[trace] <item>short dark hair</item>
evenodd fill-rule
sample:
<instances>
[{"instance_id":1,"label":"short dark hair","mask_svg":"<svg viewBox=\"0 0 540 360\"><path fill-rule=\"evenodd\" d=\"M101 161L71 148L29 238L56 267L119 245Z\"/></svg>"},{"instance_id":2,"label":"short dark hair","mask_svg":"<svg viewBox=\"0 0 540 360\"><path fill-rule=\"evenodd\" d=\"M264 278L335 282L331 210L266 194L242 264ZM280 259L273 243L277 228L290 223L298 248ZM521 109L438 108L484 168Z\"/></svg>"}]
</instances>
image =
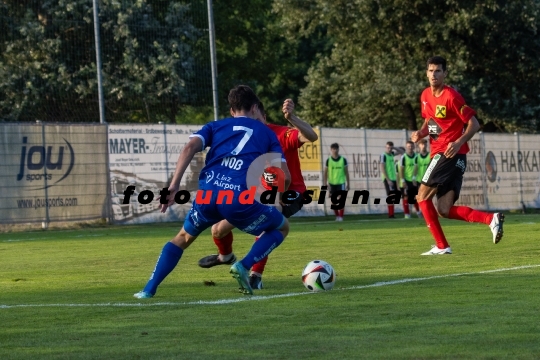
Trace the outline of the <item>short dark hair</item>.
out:
<instances>
[{"instance_id":1,"label":"short dark hair","mask_svg":"<svg viewBox=\"0 0 540 360\"><path fill-rule=\"evenodd\" d=\"M258 105L258 107L260 111L262 116L265 116L266 114L264 106L261 100Z\"/></svg>"},{"instance_id":2,"label":"short dark hair","mask_svg":"<svg viewBox=\"0 0 540 360\"><path fill-rule=\"evenodd\" d=\"M242 111L240 110L249 111L253 105L259 105L260 101L257 96L254 92L249 86L245 85L239 85L230 90L228 97L228 101L232 110L235 111Z\"/></svg>"},{"instance_id":3,"label":"short dark hair","mask_svg":"<svg viewBox=\"0 0 540 360\"><path fill-rule=\"evenodd\" d=\"M415 143L413 141L409 140L405 143L407 144L411 144L414 145Z\"/></svg>"},{"instance_id":4,"label":"short dark hair","mask_svg":"<svg viewBox=\"0 0 540 360\"><path fill-rule=\"evenodd\" d=\"M395 144L391 141L389 141L385 144L393 147L394 145Z\"/></svg>"},{"instance_id":5,"label":"short dark hair","mask_svg":"<svg viewBox=\"0 0 540 360\"><path fill-rule=\"evenodd\" d=\"M424 144L428 145L427 144L427 141L428 143L427 139L423 138L424 139L419 140L419 143Z\"/></svg>"},{"instance_id":6,"label":"short dark hair","mask_svg":"<svg viewBox=\"0 0 540 360\"><path fill-rule=\"evenodd\" d=\"M427 68L429 68L429 65L433 64L434 65L442 65L442 70L445 71L447 70L447 63L446 59L440 56L432 56L434 57L430 57L427 61Z\"/></svg>"},{"instance_id":7,"label":"short dark hair","mask_svg":"<svg viewBox=\"0 0 540 360\"><path fill-rule=\"evenodd\" d=\"M338 143L334 143L332 144L331 144L330 148L333 149L339 149L339 145Z\"/></svg>"}]
</instances>

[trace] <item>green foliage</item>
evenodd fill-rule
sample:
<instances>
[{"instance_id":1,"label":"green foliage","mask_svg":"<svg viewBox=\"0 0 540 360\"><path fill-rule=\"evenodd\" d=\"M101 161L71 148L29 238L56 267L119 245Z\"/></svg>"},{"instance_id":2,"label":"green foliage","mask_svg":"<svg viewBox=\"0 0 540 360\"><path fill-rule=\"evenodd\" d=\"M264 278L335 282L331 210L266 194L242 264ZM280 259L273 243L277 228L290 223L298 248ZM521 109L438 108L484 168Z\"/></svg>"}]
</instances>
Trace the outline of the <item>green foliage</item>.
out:
<instances>
[{"instance_id":1,"label":"green foliage","mask_svg":"<svg viewBox=\"0 0 540 360\"><path fill-rule=\"evenodd\" d=\"M539 234L538 215L506 215L505 238L494 246L488 226L443 219L442 224L454 250L452 255L424 257L419 255L433 243L423 220L389 221L383 216L346 216L343 223L335 223L332 218L291 218L291 231L284 243L271 254L264 276L265 289L256 292L262 297L245 302L226 266L204 269L197 267L197 259L216 251L209 232L205 232L184 253L178 265L162 284L155 298L143 301L131 297L145 285L163 245L179 230L179 224L155 224L0 234L0 287L2 291L0 299L0 358L6 359L334 359L535 359L540 352L538 315L539 267L515 269L520 266L539 265L540 250L531 243ZM309 261L319 258L327 261L335 268L337 276L334 291L309 295L299 279L303 268ZM235 231L234 249L237 256L245 254L253 242L252 236ZM214 282L216 286L204 286L204 280Z\"/></svg>"},{"instance_id":2,"label":"green foliage","mask_svg":"<svg viewBox=\"0 0 540 360\"><path fill-rule=\"evenodd\" d=\"M540 2L536 0L489 0L482 2L450 0L435 4L427 0L324 0L302 1L279 0L213 1L217 48L220 116L228 116L227 94L230 88L241 83L251 85L265 104L271 121L282 123L281 104L287 97L296 100L301 117L314 124L327 126L414 129L421 123L418 96L427 83L424 72L426 59L434 54L445 56L449 62L448 84L457 87L485 124L491 121L511 131L540 132L540 95L538 91L540 59ZM104 91L107 120L111 122L184 122L192 116L203 122L214 118L208 107L211 103L211 82L205 0L100 0L100 13ZM5 0L0 3L0 119L12 121L99 121L93 17L91 0Z\"/></svg>"},{"instance_id":3,"label":"green foliage","mask_svg":"<svg viewBox=\"0 0 540 360\"><path fill-rule=\"evenodd\" d=\"M272 1L258 0L248 1L234 0L225 2L215 1L214 6L219 80L220 112L222 116L228 116L229 110L227 99L228 91L237 84L246 84L252 87L264 103L270 122L285 123L281 109L283 101L287 98L297 99L300 91L306 84L304 77L311 63L318 53L326 53L328 46L328 40L315 33L313 37L292 39L284 37L284 29L278 16L273 10Z\"/></svg>"},{"instance_id":4,"label":"green foliage","mask_svg":"<svg viewBox=\"0 0 540 360\"><path fill-rule=\"evenodd\" d=\"M536 91L540 78L540 38L538 34L540 3L536 0L471 2L463 0L452 0L434 4L426 0L336 1L318 0L309 3L283 0L276 0L275 5L291 38L296 33L309 37L317 27L325 27L334 44L331 52L309 69L307 86L302 90L301 102L305 117L314 119L321 125L399 128L407 127L407 104L412 105L418 114L418 96L427 83L424 70L427 58L434 55L445 56L449 62L449 83L457 87L484 121L503 121L523 130L540 130L540 94Z\"/></svg>"},{"instance_id":5,"label":"green foliage","mask_svg":"<svg viewBox=\"0 0 540 360\"><path fill-rule=\"evenodd\" d=\"M0 116L11 121L31 121L37 119L48 121L99 121L97 94L96 60L92 3L86 0L51 0L47 1L29 1L25 4L9 3L3 4L7 30L2 33L1 43L3 47L0 59ZM156 122L160 121L175 122L181 105L199 103L201 94L193 90L196 73L196 63L203 55L207 57L207 39L203 31L193 25L192 4L170 0L164 1L141 0L136 2L105 0L100 2L101 41L106 119L111 122L128 121Z\"/></svg>"}]
</instances>

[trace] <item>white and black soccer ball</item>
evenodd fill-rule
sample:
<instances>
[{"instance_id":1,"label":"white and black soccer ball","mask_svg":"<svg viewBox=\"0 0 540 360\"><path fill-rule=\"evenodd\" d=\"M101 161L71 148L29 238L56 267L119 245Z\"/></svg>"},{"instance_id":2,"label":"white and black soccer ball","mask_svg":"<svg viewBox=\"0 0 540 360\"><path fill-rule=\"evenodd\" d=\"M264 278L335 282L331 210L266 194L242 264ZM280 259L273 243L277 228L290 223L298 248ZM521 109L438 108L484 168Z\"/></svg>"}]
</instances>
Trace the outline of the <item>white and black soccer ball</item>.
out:
<instances>
[{"instance_id":1,"label":"white and black soccer ball","mask_svg":"<svg viewBox=\"0 0 540 360\"><path fill-rule=\"evenodd\" d=\"M313 260L307 264L302 273L302 281L305 287L309 290L315 292L331 290L334 286L335 282L335 273L333 267L328 263L324 261L320 260Z\"/></svg>"}]
</instances>

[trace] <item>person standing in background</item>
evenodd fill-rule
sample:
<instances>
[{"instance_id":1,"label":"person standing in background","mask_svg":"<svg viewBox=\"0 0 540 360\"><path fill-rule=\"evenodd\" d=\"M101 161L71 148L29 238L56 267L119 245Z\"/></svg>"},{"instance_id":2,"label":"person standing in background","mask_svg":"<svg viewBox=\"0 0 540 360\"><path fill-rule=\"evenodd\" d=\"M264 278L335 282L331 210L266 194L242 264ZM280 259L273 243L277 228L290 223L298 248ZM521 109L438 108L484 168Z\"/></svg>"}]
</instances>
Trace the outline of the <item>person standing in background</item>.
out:
<instances>
[{"instance_id":1,"label":"person standing in background","mask_svg":"<svg viewBox=\"0 0 540 360\"><path fill-rule=\"evenodd\" d=\"M394 144L392 141L388 141L386 144L385 152L381 155L379 163L381 174L382 179L386 192L387 196L391 196L392 192L399 191L398 187L396 165L394 158L395 154L403 153L398 149L394 148ZM394 210L394 204L388 204L388 218L395 218ZM408 212L404 213L407 214Z\"/></svg>"},{"instance_id":2,"label":"person standing in background","mask_svg":"<svg viewBox=\"0 0 540 360\"><path fill-rule=\"evenodd\" d=\"M350 186L349 172L347 165L347 159L339 155L339 143L333 143L330 148L331 150L331 156L326 160L324 174L323 184L328 185L330 196L337 191L348 191ZM344 208L338 210L334 210L336 217L336 221L343 221L344 213Z\"/></svg>"},{"instance_id":3,"label":"person standing in background","mask_svg":"<svg viewBox=\"0 0 540 360\"><path fill-rule=\"evenodd\" d=\"M421 213L415 199L418 190L417 183L417 179L415 173L415 168L418 154L414 153L415 144L411 141L407 141L406 146L406 152L402 156L399 162L399 177L402 190L402 196L405 215L405 218L411 218L410 213L409 205L413 203L418 217L421 217Z\"/></svg>"}]
</instances>

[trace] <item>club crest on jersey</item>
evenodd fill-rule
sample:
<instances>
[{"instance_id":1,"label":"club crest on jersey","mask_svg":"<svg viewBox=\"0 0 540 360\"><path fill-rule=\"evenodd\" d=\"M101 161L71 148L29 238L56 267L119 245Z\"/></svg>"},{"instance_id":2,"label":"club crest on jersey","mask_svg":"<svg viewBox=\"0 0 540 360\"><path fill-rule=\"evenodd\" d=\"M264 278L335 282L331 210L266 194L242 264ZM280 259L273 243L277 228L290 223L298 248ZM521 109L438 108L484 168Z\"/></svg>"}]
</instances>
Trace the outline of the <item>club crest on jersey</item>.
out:
<instances>
[{"instance_id":1,"label":"club crest on jersey","mask_svg":"<svg viewBox=\"0 0 540 360\"><path fill-rule=\"evenodd\" d=\"M435 116L437 118L446 118L446 106L440 105L436 105L436 109Z\"/></svg>"},{"instance_id":2,"label":"club crest on jersey","mask_svg":"<svg viewBox=\"0 0 540 360\"><path fill-rule=\"evenodd\" d=\"M287 129L286 134L287 139L289 136L290 136L293 129L289 129L291 128Z\"/></svg>"}]
</instances>

